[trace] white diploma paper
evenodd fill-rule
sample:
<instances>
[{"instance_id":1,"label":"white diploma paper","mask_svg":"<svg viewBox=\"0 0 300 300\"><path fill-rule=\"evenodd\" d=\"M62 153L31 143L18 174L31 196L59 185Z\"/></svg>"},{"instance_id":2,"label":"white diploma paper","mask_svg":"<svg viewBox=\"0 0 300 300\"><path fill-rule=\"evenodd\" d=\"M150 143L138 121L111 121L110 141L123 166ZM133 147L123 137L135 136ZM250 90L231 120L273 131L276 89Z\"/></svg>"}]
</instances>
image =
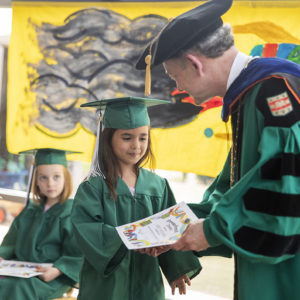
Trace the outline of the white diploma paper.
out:
<instances>
[{"instance_id":1,"label":"white diploma paper","mask_svg":"<svg viewBox=\"0 0 300 300\"><path fill-rule=\"evenodd\" d=\"M131 223L116 227L117 232L128 249L138 249L173 244L179 239L189 223L198 219L189 207L183 202L181 202L158 213L148 217Z\"/></svg>"},{"instance_id":2,"label":"white diploma paper","mask_svg":"<svg viewBox=\"0 0 300 300\"><path fill-rule=\"evenodd\" d=\"M36 269L38 267L44 267L44 268L53 266L49 263L37 263L21 261L5 260L0 260L0 275L3 276L11 276L15 277L28 278L36 276L42 274L42 272L37 272Z\"/></svg>"}]
</instances>

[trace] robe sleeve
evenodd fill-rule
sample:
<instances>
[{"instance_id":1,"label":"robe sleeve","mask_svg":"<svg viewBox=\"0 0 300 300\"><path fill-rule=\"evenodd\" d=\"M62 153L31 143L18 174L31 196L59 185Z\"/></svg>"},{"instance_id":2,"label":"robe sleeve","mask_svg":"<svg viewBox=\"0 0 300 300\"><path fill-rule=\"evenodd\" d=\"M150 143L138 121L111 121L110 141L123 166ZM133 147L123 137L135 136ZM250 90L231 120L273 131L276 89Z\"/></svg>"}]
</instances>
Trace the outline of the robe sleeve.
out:
<instances>
[{"instance_id":1,"label":"robe sleeve","mask_svg":"<svg viewBox=\"0 0 300 300\"><path fill-rule=\"evenodd\" d=\"M182 252L171 250L158 256L159 262L160 267L170 285L176 279L186 274L192 279L199 274L202 268L197 257L193 253L192 251ZM164 199L163 201L168 207L176 204L176 201L167 181L166 182L166 186L164 194Z\"/></svg>"},{"instance_id":2,"label":"robe sleeve","mask_svg":"<svg viewBox=\"0 0 300 300\"><path fill-rule=\"evenodd\" d=\"M290 93L287 88L278 81L271 87L277 91L269 95L265 85L265 94L258 93L257 99L261 102L249 101L245 104L244 112L248 115L244 115L244 119L249 117L252 122L244 123L243 131L244 159L242 163L247 164L247 153L248 161L252 154L247 152L247 148L253 140L253 136L258 138L257 148L258 157L236 184L219 198L217 203L213 206L210 214L204 222L204 232L209 243L214 246L225 244L240 255L253 262L276 264L293 257L299 252L300 246L300 126L299 118L300 114L299 98L294 97L295 93ZM248 126L255 133L250 140L245 132ZM283 102L289 112L284 114ZM212 194L209 200L213 202L216 195ZM252 102L257 106L251 110ZM271 102L276 100L276 108ZM278 110L282 115L276 115ZM267 81L266 85L272 83ZM247 133L251 133L249 128Z\"/></svg>"},{"instance_id":3,"label":"robe sleeve","mask_svg":"<svg viewBox=\"0 0 300 300\"><path fill-rule=\"evenodd\" d=\"M229 176L230 172L230 156L228 156L223 170L217 178L213 182L204 193L203 200L198 204L192 203L194 204L188 204L189 206L198 218L206 218L210 213L214 205L216 205L222 197L224 193L228 191L230 187L230 180ZM225 245L220 245L215 247L211 247L203 251L198 252L194 252L198 257L207 256L219 256L228 257L228 258L232 257L232 249L231 249Z\"/></svg>"},{"instance_id":4,"label":"robe sleeve","mask_svg":"<svg viewBox=\"0 0 300 300\"><path fill-rule=\"evenodd\" d=\"M104 276L108 276L117 269L128 251L126 247L123 243L114 227L103 223L103 216L104 218L102 202L101 198L103 194L101 187L101 183L96 183L97 177L93 177L90 181L83 182L79 187L76 194L72 212L72 221L75 235L77 239L78 245L87 260L98 272Z\"/></svg>"},{"instance_id":5,"label":"robe sleeve","mask_svg":"<svg viewBox=\"0 0 300 300\"><path fill-rule=\"evenodd\" d=\"M61 219L61 234L63 238L62 247L61 245L62 250L62 254L60 258L54 262L53 266L57 268L68 277L75 282L79 282L79 275L82 263L82 256L81 252L78 247L73 231L71 222L70 215L69 215Z\"/></svg>"}]
</instances>

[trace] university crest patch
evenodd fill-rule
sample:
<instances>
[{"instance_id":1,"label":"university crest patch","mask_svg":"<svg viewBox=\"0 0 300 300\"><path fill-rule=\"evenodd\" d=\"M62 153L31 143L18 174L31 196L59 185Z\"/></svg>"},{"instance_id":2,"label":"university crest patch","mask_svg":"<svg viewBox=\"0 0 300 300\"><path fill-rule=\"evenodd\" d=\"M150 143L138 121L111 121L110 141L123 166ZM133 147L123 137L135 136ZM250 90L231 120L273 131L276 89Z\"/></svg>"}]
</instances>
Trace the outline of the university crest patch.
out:
<instances>
[{"instance_id":1,"label":"university crest patch","mask_svg":"<svg viewBox=\"0 0 300 300\"><path fill-rule=\"evenodd\" d=\"M273 116L277 117L278 116L284 116L293 111L293 108L288 95L287 92L284 92L280 94L272 97L268 97L267 99L268 105Z\"/></svg>"}]
</instances>

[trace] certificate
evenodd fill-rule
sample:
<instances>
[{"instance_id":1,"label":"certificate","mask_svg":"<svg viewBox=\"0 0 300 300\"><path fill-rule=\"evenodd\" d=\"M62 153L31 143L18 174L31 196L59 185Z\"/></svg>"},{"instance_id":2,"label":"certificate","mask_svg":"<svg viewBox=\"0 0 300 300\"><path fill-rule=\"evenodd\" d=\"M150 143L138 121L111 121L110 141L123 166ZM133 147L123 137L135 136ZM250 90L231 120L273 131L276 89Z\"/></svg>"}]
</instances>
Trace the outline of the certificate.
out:
<instances>
[{"instance_id":1,"label":"certificate","mask_svg":"<svg viewBox=\"0 0 300 300\"><path fill-rule=\"evenodd\" d=\"M116 227L117 232L128 249L136 249L159 246L167 245L175 243L181 236L188 224L198 219L188 206L183 201L177 204L151 216L131 223Z\"/></svg>"},{"instance_id":2,"label":"certificate","mask_svg":"<svg viewBox=\"0 0 300 300\"><path fill-rule=\"evenodd\" d=\"M37 263L21 261L7 260L0 260L0 275L3 276L9 276L27 278L33 277L42 274L42 272L37 272L36 269L38 267L50 267L54 264L46 263Z\"/></svg>"}]
</instances>

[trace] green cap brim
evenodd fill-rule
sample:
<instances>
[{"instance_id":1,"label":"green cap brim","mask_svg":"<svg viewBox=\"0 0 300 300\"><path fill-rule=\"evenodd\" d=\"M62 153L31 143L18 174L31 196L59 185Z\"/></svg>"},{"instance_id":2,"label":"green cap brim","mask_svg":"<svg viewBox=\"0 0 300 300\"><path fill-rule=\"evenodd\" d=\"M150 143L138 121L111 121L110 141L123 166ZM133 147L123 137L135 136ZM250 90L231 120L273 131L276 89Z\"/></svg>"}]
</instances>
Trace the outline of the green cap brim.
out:
<instances>
[{"instance_id":1,"label":"green cap brim","mask_svg":"<svg viewBox=\"0 0 300 300\"><path fill-rule=\"evenodd\" d=\"M123 97L119 98L105 99L97 101L91 102L81 105L83 107L96 107L105 110L102 120L103 124L105 128L124 129L132 129L144 126L150 126L150 119L148 114L147 107L152 106L163 104L170 103L170 101L164 100L145 98L131 97Z\"/></svg>"}]
</instances>

